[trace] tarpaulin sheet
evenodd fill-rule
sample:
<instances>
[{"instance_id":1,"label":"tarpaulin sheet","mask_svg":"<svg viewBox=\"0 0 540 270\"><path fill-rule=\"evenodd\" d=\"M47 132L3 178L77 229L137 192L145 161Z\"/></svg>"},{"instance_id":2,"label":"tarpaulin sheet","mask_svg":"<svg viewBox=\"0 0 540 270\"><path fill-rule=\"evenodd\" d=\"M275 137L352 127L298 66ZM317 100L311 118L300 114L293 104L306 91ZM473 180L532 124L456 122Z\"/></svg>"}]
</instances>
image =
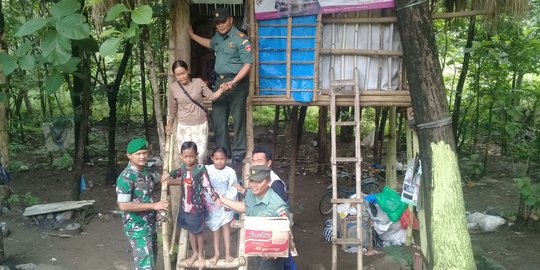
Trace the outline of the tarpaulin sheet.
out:
<instances>
[{"instance_id":1,"label":"tarpaulin sheet","mask_svg":"<svg viewBox=\"0 0 540 270\"><path fill-rule=\"evenodd\" d=\"M313 97L314 79L313 80L316 40L316 16L292 17L291 42L291 51L290 58L287 58L287 18L260 21L258 29L259 39L259 90L260 95L286 95L287 80L290 80L291 95L294 100L300 102L311 102ZM287 62L290 62L290 76L287 76Z\"/></svg>"}]
</instances>

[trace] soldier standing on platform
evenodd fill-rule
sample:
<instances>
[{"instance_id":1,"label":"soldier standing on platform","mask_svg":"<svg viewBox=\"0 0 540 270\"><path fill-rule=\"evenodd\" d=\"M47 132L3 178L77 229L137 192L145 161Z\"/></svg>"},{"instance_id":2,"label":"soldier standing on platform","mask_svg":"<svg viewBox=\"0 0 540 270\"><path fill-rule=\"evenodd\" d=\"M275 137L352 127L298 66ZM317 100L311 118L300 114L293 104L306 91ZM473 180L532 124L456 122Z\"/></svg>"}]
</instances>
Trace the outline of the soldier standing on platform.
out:
<instances>
[{"instance_id":1,"label":"soldier standing on platform","mask_svg":"<svg viewBox=\"0 0 540 270\"><path fill-rule=\"evenodd\" d=\"M195 34L190 25L189 30L190 37L202 46L213 49L215 52L216 60L214 69L217 75L216 85L216 89L222 87L226 90L232 90L226 92L218 99L212 102L212 106L213 110L212 115L214 135L215 136L216 146L224 147L228 153L232 153L232 162L239 165L245 157L246 153L246 99L248 95L249 87L249 73L251 69L253 61L252 49L250 41L247 36L233 25L233 18L227 8L218 8L213 15L213 20L216 26L216 32L211 40ZM228 127L228 116L232 116L234 123L234 139L231 146L229 138Z\"/></svg>"}]
</instances>

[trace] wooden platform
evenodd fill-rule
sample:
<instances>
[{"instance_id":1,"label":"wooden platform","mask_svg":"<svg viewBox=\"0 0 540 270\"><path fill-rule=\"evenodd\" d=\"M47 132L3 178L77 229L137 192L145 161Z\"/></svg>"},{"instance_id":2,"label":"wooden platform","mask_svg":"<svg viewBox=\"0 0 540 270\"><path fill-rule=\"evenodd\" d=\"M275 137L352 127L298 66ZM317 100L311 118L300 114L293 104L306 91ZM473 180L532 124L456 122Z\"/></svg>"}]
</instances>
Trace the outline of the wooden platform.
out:
<instances>
[{"instance_id":1,"label":"wooden platform","mask_svg":"<svg viewBox=\"0 0 540 270\"><path fill-rule=\"evenodd\" d=\"M375 91L363 91L360 96L360 103L361 107L411 107L411 99L408 91ZM322 95L317 96L317 101L307 102L298 102L291 98L288 98L284 95L263 95L265 96L257 95L251 96L251 102L253 106L274 105L299 106L329 106L330 102L330 97L327 95L325 90L321 90ZM354 106L354 96L348 95L345 93L336 96L336 104L339 106ZM211 102L206 100L204 101L207 108L211 109Z\"/></svg>"}]
</instances>

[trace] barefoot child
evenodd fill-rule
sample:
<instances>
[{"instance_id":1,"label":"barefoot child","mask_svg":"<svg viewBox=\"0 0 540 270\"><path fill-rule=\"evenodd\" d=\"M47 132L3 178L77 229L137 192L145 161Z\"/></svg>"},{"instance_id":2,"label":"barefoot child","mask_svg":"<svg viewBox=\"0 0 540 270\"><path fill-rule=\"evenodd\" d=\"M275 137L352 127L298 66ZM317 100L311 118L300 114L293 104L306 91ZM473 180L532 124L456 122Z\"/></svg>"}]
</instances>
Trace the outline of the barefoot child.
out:
<instances>
[{"instance_id":1,"label":"barefoot child","mask_svg":"<svg viewBox=\"0 0 540 270\"><path fill-rule=\"evenodd\" d=\"M211 184L219 194L231 200L236 200L237 191L234 186L237 182L236 172L232 168L225 165L227 158L227 153L224 147L215 147L211 155L213 165L208 165L206 166ZM230 222L232 221L234 212L229 208L218 205L209 201L208 210L208 217L206 224L211 231L213 231L214 251L214 256L210 260L212 265L216 265L220 255L219 243L220 241L220 232L222 230L225 248L225 262L232 262L233 258L230 252Z\"/></svg>"},{"instance_id":2,"label":"barefoot child","mask_svg":"<svg viewBox=\"0 0 540 270\"><path fill-rule=\"evenodd\" d=\"M169 185L182 185L182 194L179 213L177 219L177 227L188 229L190 242L193 253L191 257L186 259L185 262L189 268L197 261L199 269L203 269L205 265L205 261L203 253L204 249L204 236L203 232L207 209L206 210L207 203L204 191L208 192L215 203L221 206L219 199L219 195L215 192L209 181L205 166L197 163L197 157L198 155L196 143L190 141L182 143L180 155L182 162L179 168L172 171L169 174L165 173L162 178L163 181L169 181Z\"/></svg>"}]
</instances>

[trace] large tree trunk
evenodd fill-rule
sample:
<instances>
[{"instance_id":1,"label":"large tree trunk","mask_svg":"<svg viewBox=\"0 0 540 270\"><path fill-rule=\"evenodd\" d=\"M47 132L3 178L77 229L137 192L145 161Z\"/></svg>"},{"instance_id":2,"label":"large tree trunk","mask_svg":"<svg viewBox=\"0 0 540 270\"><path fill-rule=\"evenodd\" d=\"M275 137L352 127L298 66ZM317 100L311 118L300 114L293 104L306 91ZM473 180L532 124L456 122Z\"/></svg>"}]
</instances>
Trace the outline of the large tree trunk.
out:
<instances>
[{"instance_id":1,"label":"large tree trunk","mask_svg":"<svg viewBox=\"0 0 540 270\"><path fill-rule=\"evenodd\" d=\"M107 98L109 109L109 117L108 140L108 148L107 169L107 173L105 177L105 183L114 183L116 176L117 169L116 154L116 141L117 109L117 101L118 95L123 77L125 73L132 50L133 46L132 42L126 42L125 44L123 56L120 63L116 76L114 83L112 85L107 87Z\"/></svg>"},{"instance_id":2,"label":"large tree trunk","mask_svg":"<svg viewBox=\"0 0 540 270\"><path fill-rule=\"evenodd\" d=\"M455 145L442 76L442 72L438 58L428 4L423 2L410 5L410 0L396 0L396 7L397 22L402 40L404 63L407 70L407 75L420 146L420 157L422 164L422 180L419 206L425 213L425 222L420 226L426 226L427 232L428 254L424 254L427 260L428 269L476 269L470 239L465 220L465 210L459 169L455 149Z\"/></svg>"},{"instance_id":3,"label":"large tree trunk","mask_svg":"<svg viewBox=\"0 0 540 270\"><path fill-rule=\"evenodd\" d=\"M0 66L0 85L2 86L0 92L0 162L6 166L8 165L9 161L9 148L8 150L9 142L9 100L7 92L7 87L4 86L7 84L7 79L3 72ZM0 52L7 52L7 45L3 39L4 35L4 18L1 7L1 2L0 5ZM3 248L0 254L0 263L3 262Z\"/></svg>"},{"instance_id":4,"label":"large tree trunk","mask_svg":"<svg viewBox=\"0 0 540 270\"><path fill-rule=\"evenodd\" d=\"M6 93L8 88L4 86L7 84L7 79L3 72L2 67L0 67L0 86L2 86L0 91L0 163L7 167L9 163L9 122L8 115L9 101L8 96ZM7 45L4 40L4 28L5 30L4 18L2 8L2 2L0 2L0 53L3 53L7 51ZM3 235L0 231L0 265L5 262L5 253L3 239Z\"/></svg>"}]
</instances>

